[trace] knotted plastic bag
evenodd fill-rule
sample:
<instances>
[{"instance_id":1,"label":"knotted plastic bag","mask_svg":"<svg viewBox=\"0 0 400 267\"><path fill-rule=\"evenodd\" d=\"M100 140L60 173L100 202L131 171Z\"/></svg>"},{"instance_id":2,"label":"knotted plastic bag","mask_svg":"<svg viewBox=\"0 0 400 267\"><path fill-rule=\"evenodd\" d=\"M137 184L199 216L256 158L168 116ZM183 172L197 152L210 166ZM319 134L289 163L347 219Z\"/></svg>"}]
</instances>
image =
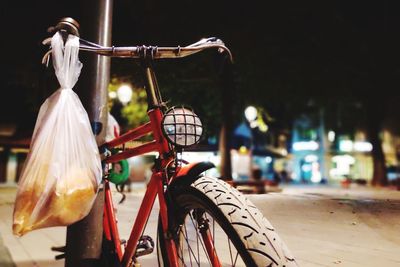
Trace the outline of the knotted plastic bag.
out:
<instances>
[{"instance_id":1,"label":"knotted plastic bag","mask_svg":"<svg viewBox=\"0 0 400 267\"><path fill-rule=\"evenodd\" d=\"M90 211L95 198L102 175L101 164L97 146L91 128L88 116L78 97L72 89L78 79L82 65L78 58L79 46L79 40L77 36L69 35L65 44L60 33L56 33L53 37L51 42L53 63L56 75L61 87L44 102L40 109L33 134L29 153L23 170L20 177L14 210L13 232L17 235L22 235L29 231L40 228L55 226L64 226L69 225L85 217Z\"/></svg>"}]
</instances>

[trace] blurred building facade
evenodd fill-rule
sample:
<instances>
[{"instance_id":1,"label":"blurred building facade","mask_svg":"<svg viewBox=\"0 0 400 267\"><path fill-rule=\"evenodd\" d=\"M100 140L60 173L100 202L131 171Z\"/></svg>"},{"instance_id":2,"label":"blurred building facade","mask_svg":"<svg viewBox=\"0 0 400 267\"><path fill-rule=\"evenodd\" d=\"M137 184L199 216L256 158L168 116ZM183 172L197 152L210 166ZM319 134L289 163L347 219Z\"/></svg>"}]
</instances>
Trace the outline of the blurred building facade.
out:
<instances>
[{"instance_id":1,"label":"blurred building facade","mask_svg":"<svg viewBox=\"0 0 400 267\"><path fill-rule=\"evenodd\" d=\"M342 181L345 179L351 179L362 183L371 181L373 173L373 161L371 153L373 146L369 141L365 130L361 128L356 128L351 131L346 131L338 133L333 129L327 129L324 124L323 113L314 114L301 115L294 121L290 151L293 169L291 173L291 178L295 181L301 183L321 183L328 182L333 183ZM400 177L399 167L399 159L400 137L390 130L385 128L381 133L382 146L386 161L389 182Z\"/></svg>"},{"instance_id":2,"label":"blurred building facade","mask_svg":"<svg viewBox=\"0 0 400 267\"><path fill-rule=\"evenodd\" d=\"M1 124L0 127L0 184L13 184L17 183L23 167L29 148L30 142L30 138L28 138L26 133L19 132L17 126L13 124Z\"/></svg>"}]
</instances>

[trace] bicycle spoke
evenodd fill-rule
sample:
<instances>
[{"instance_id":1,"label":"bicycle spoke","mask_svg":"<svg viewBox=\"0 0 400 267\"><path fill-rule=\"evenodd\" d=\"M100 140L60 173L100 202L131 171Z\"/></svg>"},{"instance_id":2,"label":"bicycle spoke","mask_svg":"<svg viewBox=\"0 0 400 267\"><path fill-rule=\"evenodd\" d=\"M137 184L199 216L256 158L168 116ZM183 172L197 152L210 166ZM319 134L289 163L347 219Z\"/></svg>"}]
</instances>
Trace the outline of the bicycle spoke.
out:
<instances>
[{"instance_id":1,"label":"bicycle spoke","mask_svg":"<svg viewBox=\"0 0 400 267\"><path fill-rule=\"evenodd\" d=\"M185 263L183 257L183 245L181 245L183 242L180 238L178 239L174 242L176 247L179 246L178 250L179 248L179 251L178 256L182 263L185 265ZM179 234L181 233L181 229L180 227ZM178 240L178 244L177 242Z\"/></svg>"},{"instance_id":2,"label":"bicycle spoke","mask_svg":"<svg viewBox=\"0 0 400 267\"><path fill-rule=\"evenodd\" d=\"M215 248L216 246L215 247L215 242L217 238L215 236L215 221L213 217L212 219L212 223L213 227L211 228L213 228L212 232L213 232L212 238L213 248L215 255L218 255L217 252ZM209 223L210 219L209 221L208 217L206 213L204 214L206 221L208 221Z\"/></svg>"},{"instance_id":3,"label":"bicycle spoke","mask_svg":"<svg viewBox=\"0 0 400 267\"><path fill-rule=\"evenodd\" d=\"M180 258L183 264L185 265L185 263L183 257L183 246L184 245L180 246ZM183 241L178 241L181 242L183 243Z\"/></svg>"},{"instance_id":4,"label":"bicycle spoke","mask_svg":"<svg viewBox=\"0 0 400 267\"><path fill-rule=\"evenodd\" d=\"M196 257L192 249L191 250L191 246L190 246L188 237L186 236L185 235L182 230L182 228L180 231L183 235L186 241L188 248L189 254L190 256L190 252L191 252L195 260L199 267L200 265L198 260L199 260L201 259L196 260ZM186 225L184 225L185 229L186 232ZM184 261L183 263L185 264Z\"/></svg>"},{"instance_id":5,"label":"bicycle spoke","mask_svg":"<svg viewBox=\"0 0 400 267\"><path fill-rule=\"evenodd\" d=\"M240 256L234 244L219 223L211 214L202 209L194 208L187 212L185 218L181 221L178 233L178 237L176 242L178 254L178 259L181 267L192 266L213 266L212 257L215 257L220 262L222 266L245 266L243 260ZM208 231L204 233L201 231ZM210 251L211 248L213 252Z\"/></svg>"},{"instance_id":6,"label":"bicycle spoke","mask_svg":"<svg viewBox=\"0 0 400 267\"><path fill-rule=\"evenodd\" d=\"M236 254L235 260L233 266L236 266L236 264L239 254L237 251Z\"/></svg>"},{"instance_id":7,"label":"bicycle spoke","mask_svg":"<svg viewBox=\"0 0 400 267\"><path fill-rule=\"evenodd\" d=\"M200 236L196 235L196 242L197 248L198 258L200 258L200 250L199 241L199 237ZM197 230L197 227L196 228Z\"/></svg>"},{"instance_id":8,"label":"bicycle spoke","mask_svg":"<svg viewBox=\"0 0 400 267\"><path fill-rule=\"evenodd\" d=\"M190 218L192 222L193 226L195 226L195 230L197 238L200 239L200 243L202 246L203 250L207 257L209 263L211 266L211 261L208 254L203 241L199 234L198 229L198 224L199 223L194 223L194 221L198 222L196 221L198 220L194 220L191 214L189 213Z\"/></svg>"},{"instance_id":9,"label":"bicycle spoke","mask_svg":"<svg viewBox=\"0 0 400 267\"><path fill-rule=\"evenodd\" d=\"M181 261L182 262L184 266L186 266L183 256L183 247L182 245L180 249L181 253L182 254L178 255L178 256Z\"/></svg>"},{"instance_id":10,"label":"bicycle spoke","mask_svg":"<svg viewBox=\"0 0 400 267\"><path fill-rule=\"evenodd\" d=\"M200 262L200 255L199 240L197 232L197 226L195 225L193 220L192 217L191 213L189 213L189 215L191 219L192 224L196 232L196 241L197 251L199 262ZM198 264L200 267L200 263Z\"/></svg>"},{"instance_id":11,"label":"bicycle spoke","mask_svg":"<svg viewBox=\"0 0 400 267\"><path fill-rule=\"evenodd\" d=\"M190 252L189 255L191 266L193 266L192 258ZM185 224L184 226L185 231L186 235L186 238L188 236L187 233L187 229ZM200 259L199 256L198 259Z\"/></svg>"},{"instance_id":12,"label":"bicycle spoke","mask_svg":"<svg viewBox=\"0 0 400 267\"><path fill-rule=\"evenodd\" d=\"M232 266L233 266L233 259L232 254L231 243L229 238L227 235L229 249L230 253L230 257Z\"/></svg>"},{"instance_id":13,"label":"bicycle spoke","mask_svg":"<svg viewBox=\"0 0 400 267\"><path fill-rule=\"evenodd\" d=\"M196 236L196 241L197 249L198 257L200 260L200 252L199 239L197 234ZM195 227L196 230L197 228L197 226L193 226ZM192 219L192 223L193 225L193 221Z\"/></svg>"}]
</instances>

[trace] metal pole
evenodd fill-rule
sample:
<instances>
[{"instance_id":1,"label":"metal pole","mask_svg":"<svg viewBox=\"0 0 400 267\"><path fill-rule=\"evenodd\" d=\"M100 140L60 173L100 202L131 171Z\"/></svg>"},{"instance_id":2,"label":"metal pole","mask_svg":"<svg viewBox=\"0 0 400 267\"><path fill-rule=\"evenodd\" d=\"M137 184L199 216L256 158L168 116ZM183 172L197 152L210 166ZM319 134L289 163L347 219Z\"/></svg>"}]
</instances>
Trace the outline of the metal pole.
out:
<instances>
[{"instance_id":1,"label":"metal pole","mask_svg":"<svg viewBox=\"0 0 400 267\"><path fill-rule=\"evenodd\" d=\"M81 53L80 58L83 64L83 68L77 86L77 92L89 116L93 130L96 136L96 140L99 145L105 142L105 134L107 119L107 88L109 83L110 69L110 60L109 58ZM92 267L100 265L103 229L103 215L104 191L100 190L92 209L88 216L67 228L66 260L65 267ZM106 46L111 46L112 12L113 0L87 0L82 2L81 10L84 12L80 21L81 25L81 31L80 35L84 38Z\"/></svg>"},{"instance_id":2,"label":"metal pole","mask_svg":"<svg viewBox=\"0 0 400 267\"><path fill-rule=\"evenodd\" d=\"M221 179L226 180L232 180L232 167L230 150L231 150L232 121L232 109L233 101L232 97L234 90L235 86L233 78L233 67L226 54L217 56L217 62L219 70L219 76L221 88L222 114L223 119L221 123L220 135L219 142L220 162L221 166L220 173Z\"/></svg>"}]
</instances>

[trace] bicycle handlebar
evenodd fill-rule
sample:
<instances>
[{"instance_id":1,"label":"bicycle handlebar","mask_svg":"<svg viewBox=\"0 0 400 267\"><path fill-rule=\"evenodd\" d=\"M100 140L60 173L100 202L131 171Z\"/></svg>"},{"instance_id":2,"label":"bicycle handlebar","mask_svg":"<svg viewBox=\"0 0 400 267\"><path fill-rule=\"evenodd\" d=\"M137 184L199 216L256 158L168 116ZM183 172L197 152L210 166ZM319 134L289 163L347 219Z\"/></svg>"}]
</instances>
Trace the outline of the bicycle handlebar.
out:
<instances>
[{"instance_id":1,"label":"bicycle handlebar","mask_svg":"<svg viewBox=\"0 0 400 267\"><path fill-rule=\"evenodd\" d=\"M229 55L229 56L232 61L232 55L230 51L224 44L220 39L214 38L207 38L193 44L183 47L178 46L176 47L167 47L147 46L125 47L105 47L96 45L83 40L82 44L80 46L80 50L87 51L106 56L124 58L122 57L138 58L142 57L144 53L151 53L147 56L151 56L153 59L172 58L180 58L188 56L209 48L218 48L221 52L226 51Z\"/></svg>"},{"instance_id":2,"label":"bicycle handlebar","mask_svg":"<svg viewBox=\"0 0 400 267\"><path fill-rule=\"evenodd\" d=\"M205 38L193 44L183 47L178 46L174 47L141 46L123 47L114 47L116 46L108 47L99 45L80 38L80 50L94 53L99 55L122 58L142 58L149 57L152 59L175 58L180 58L188 56L210 48L218 48L219 53L227 52L232 63L233 59L231 52L224 44L221 40L213 37L211 38ZM42 61L43 65L47 63L51 52L51 48L43 57ZM49 45L51 42L51 38L48 38L43 41L43 45Z\"/></svg>"}]
</instances>

